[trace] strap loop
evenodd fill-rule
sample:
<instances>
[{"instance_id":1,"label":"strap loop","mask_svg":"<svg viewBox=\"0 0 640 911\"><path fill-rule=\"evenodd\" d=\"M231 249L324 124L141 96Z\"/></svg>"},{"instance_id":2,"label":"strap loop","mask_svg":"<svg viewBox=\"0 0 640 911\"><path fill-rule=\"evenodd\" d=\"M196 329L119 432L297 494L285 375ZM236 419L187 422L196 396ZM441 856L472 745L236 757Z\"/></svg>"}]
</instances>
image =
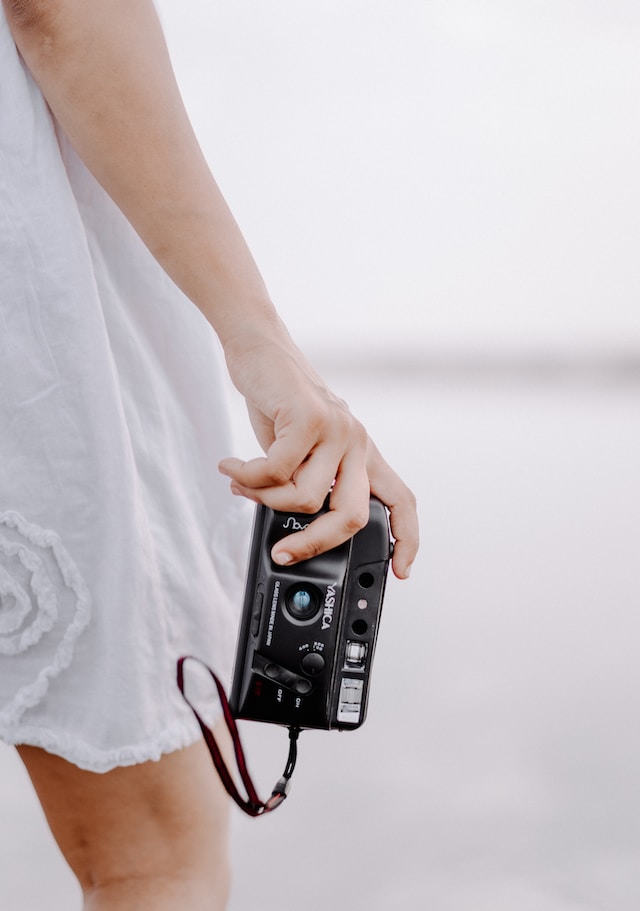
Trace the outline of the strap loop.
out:
<instances>
[{"instance_id":1,"label":"strap loop","mask_svg":"<svg viewBox=\"0 0 640 911\"><path fill-rule=\"evenodd\" d=\"M290 785L290 778L294 770L297 757L297 739L301 729L294 726L289 727L290 744L288 760L283 775L274 787L271 797L265 802L261 801L249 773L237 726L234 718L223 686L216 674L201 660L193 656L182 656L177 663L177 683L183 697L195 715L216 769L228 794L245 813L253 817L261 816L276 809L286 798ZM237 768L246 792L246 798L240 793L226 764L212 731L207 726L194 706L185 694L184 665L187 660L195 661L207 670L215 684L222 708L224 721L232 739Z\"/></svg>"}]
</instances>

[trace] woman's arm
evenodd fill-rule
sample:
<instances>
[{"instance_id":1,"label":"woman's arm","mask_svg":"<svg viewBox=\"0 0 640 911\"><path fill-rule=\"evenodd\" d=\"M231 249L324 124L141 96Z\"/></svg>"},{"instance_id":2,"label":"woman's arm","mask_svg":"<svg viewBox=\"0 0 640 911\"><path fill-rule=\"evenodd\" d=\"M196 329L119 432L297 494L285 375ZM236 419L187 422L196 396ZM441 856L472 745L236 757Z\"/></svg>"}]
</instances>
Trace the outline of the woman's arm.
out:
<instances>
[{"instance_id":1,"label":"woman's arm","mask_svg":"<svg viewBox=\"0 0 640 911\"><path fill-rule=\"evenodd\" d=\"M210 172L184 109L153 2L146 0L3 0L15 41L55 115L83 160L126 216L163 268L204 314L222 341L231 378L247 400L251 421L267 457L246 462L226 458L220 469L230 477L233 491L274 507L316 511L335 478L330 512L299 533L281 541L273 551L279 562L295 562L332 547L353 534L367 519L369 489L389 505L396 544L393 567L398 576L406 576L417 549L417 522L413 496L381 457L358 422L312 370L289 336L274 308L252 256Z\"/></svg>"},{"instance_id":2,"label":"woman's arm","mask_svg":"<svg viewBox=\"0 0 640 911\"><path fill-rule=\"evenodd\" d=\"M151 0L4 0L15 41L52 109L80 156L129 220L159 262L194 303L201 308L223 341L238 328L241 316L274 320L266 289L241 234L207 166L181 100L156 12Z\"/></svg>"}]
</instances>

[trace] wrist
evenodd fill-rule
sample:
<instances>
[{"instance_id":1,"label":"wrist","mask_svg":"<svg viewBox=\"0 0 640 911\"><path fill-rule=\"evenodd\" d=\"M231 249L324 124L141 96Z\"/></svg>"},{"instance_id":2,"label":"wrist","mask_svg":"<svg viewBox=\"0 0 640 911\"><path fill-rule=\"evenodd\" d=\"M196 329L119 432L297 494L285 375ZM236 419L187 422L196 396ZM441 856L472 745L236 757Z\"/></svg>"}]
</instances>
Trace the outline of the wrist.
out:
<instances>
[{"instance_id":1,"label":"wrist","mask_svg":"<svg viewBox=\"0 0 640 911\"><path fill-rule=\"evenodd\" d=\"M296 349L287 329L270 300L266 299L237 305L227 314L218 312L215 318L216 324L215 328L228 361L241 359L257 351L272 347L291 352Z\"/></svg>"}]
</instances>

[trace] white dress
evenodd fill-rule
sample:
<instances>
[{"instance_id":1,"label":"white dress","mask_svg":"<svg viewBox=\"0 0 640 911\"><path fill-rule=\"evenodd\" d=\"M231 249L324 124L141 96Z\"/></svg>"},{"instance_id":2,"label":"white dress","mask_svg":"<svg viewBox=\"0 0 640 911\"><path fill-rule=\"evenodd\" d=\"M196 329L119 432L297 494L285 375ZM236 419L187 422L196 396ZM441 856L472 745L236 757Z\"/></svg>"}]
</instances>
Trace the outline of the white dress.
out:
<instances>
[{"instance_id":1,"label":"white dress","mask_svg":"<svg viewBox=\"0 0 640 911\"><path fill-rule=\"evenodd\" d=\"M233 654L248 513L216 470L219 458L232 454L219 343L203 317L163 273L124 218L70 148L18 54L0 6L0 740L39 746L95 772L156 758L194 742L199 731L175 684L175 661L182 653L196 654L228 676Z\"/></svg>"}]
</instances>

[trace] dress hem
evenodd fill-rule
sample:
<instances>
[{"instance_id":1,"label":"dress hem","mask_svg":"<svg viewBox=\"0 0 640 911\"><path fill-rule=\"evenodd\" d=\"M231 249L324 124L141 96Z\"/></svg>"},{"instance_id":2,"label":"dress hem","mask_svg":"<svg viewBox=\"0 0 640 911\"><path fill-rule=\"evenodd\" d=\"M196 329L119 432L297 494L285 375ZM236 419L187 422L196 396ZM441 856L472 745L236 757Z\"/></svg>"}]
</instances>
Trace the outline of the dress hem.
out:
<instances>
[{"instance_id":1,"label":"dress hem","mask_svg":"<svg viewBox=\"0 0 640 911\"><path fill-rule=\"evenodd\" d=\"M174 725L157 737L138 744L132 744L109 750L99 749L84 742L67 736L61 737L53 732L42 728L24 726L13 732L0 728L0 740L12 746L32 746L40 748L69 762L81 769L97 773L105 773L115 768L135 765L150 761L159 761L163 755L175 752L192 745L202 736L196 725L181 724Z\"/></svg>"}]
</instances>

